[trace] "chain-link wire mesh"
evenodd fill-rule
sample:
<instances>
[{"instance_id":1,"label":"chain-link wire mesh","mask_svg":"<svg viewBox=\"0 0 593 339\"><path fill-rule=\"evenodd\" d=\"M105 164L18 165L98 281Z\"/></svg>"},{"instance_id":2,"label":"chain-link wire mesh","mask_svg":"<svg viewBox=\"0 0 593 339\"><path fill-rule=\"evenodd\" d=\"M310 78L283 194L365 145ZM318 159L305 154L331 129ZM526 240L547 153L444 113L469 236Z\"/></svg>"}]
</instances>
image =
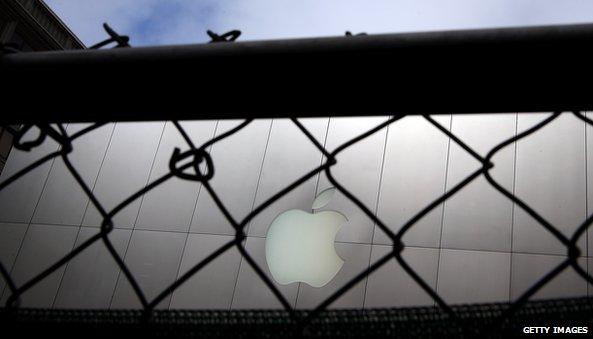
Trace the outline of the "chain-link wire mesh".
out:
<instances>
[{"instance_id":1,"label":"chain-link wire mesh","mask_svg":"<svg viewBox=\"0 0 593 339\"><path fill-rule=\"evenodd\" d=\"M548 232L566 247L567 257L504 309L500 309L496 318L500 321L511 318L539 290L565 270L572 269L593 285L593 278L576 262L582 251L577 246L578 240L583 236L593 220L593 216L587 217L571 236L567 236L522 200L499 184L489 173L496 166L491 160L499 151L533 134L559 117L562 112L555 112L532 127L500 143L483 156L478 153L453 133L442 126L428 115L422 117L481 163L480 167L417 213L394 232L348 189L333 176L332 169L338 162L338 156L347 149L387 127L398 122L405 115L393 117L342 144L330 152L323 146L297 118L291 118L292 122L324 156L324 162L259 205L241 220L235 219L210 183L216 172L216 166L208 151L209 147L234 135L248 126L254 120L248 119L226 132L215 137L200 145L195 145L186 131L176 120L172 122L187 145L184 151L176 147L170 158L168 173L156 178L145 187L131 195L112 209L106 210L69 158L75 140L105 124L96 123L70 135L62 124L25 125L19 131L9 128L15 138L14 148L28 152L50 138L60 145L59 149L34 162L0 183L0 189L5 188L35 168L55 158L59 158L102 216L102 222L99 232L76 247L64 257L25 283L17 285L4 265L0 264L0 269L10 291L5 307L8 311L18 306L19 297L96 242L102 241L132 287L142 306L145 319L150 319L156 306L196 273L228 250L236 248L287 311L290 319L305 330L330 305L358 283L389 262L396 261L425 292L430 295L449 319L460 319L459 311L447 303L402 257L405 245L401 238L421 219L435 208L464 188L481 175L499 192L539 222L542 232ZM325 173L331 184L366 214L390 239L392 244L389 252L353 278L309 312L296 311L245 248L243 240L246 240L245 228L253 218L269 206L304 182L321 172ZM121 255L117 253L108 235L115 228L114 218L121 210L166 181L175 177L190 181L200 182L235 232L235 237L202 260L198 262L154 298L148 299ZM24 141L23 136L33 128L39 129L39 136L33 141ZM593 121L580 112L572 112L577 117L592 126Z\"/></svg>"},{"instance_id":2,"label":"chain-link wire mesh","mask_svg":"<svg viewBox=\"0 0 593 339\"><path fill-rule=\"evenodd\" d=\"M40 317L50 322L83 317L85 313L72 314L60 310L48 319L33 311L18 311L19 297L95 243L102 241L141 303L142 311L127 313L125 317L116 310L111 319L129 319L130 323L159 324L166 313L155 310L156 306L207 265L231 249L236 249L283 306L285 312L218 312L218 321L209 322L218 334L224 333L226 325L240 323L266 325L269 329L274 321L284 329L274 334L285 336L287 327L291 329L290 333L307 334L313 336L337 332L336 328L331 329L332 315L342 320L336 322L347 335L355 336L357 332L344 324L359 323L353 319L371 319L383 329L396 328L402 333L412 334L416 331L435 334L442 333L442 324L433 327L425 325L431 321L446 319L448 326L463 331L491 333L521 314L536 317L542 315L528 310L562 310L554 316L572 311L591 319L591 303L589 299L564 303L534 304L528 300L565 270L573 270L591 285L593 277L576 262L582 252L577 245L593 221L593 214L584 220L570 236L565 235L553 224L494 179L490 172L497 165L491 161L500 151L528 137L556 120L562 112L554 112L535 125L499 143L483 156L457 136L434 120L430 115L422 115L424 119L482 165L398 227L389 227L334 176L332 170L338 163L338 155L374 134L397 122L407 115L397 115L343 143L331 151L327 150L296 117L289 119L323 156L324 162L255 207L241 220L235 219L210 183L217 170L209 152L210 147L234 135L251 124L254 119L247 119L233 128L199 145L195 144L178 121L171 121L186 144L183 149L176 148L170 157L168 172L152 181L108 211L83 178L70 158L74 141L106 124L102 122L93 124L75 133L69 134L63 124L27 124L18 129L5 127L14 137L14 148L23 151L31 151L49 138L59 144L59 149L35 161L0 183L0 190L12 184L36 168L54 159L60 159L102 218L100 229L96 234L77 246L66 255L26 282L17 284L4 264L0 262L0 271L10 292L3 311L7 319L19 319L23 323ZM541 278L514 301L496 306L467 308L449 305L436 290L415 271L402 256L405 246L402 239L422 218L480 177L485 178L490 185L539 223L542 232L550 232L566 249L566 258ZM303 183L323 172L336 189L354 204L387 235L391 242L390 251L354 277L310 311L296 311L246 249L244 245L246 226L260 213ZM114 218L122 210L160 185L175 177L188 181L199 182L236 233L234 238L191 267L152 299L148 298L122 257L116 250L109 236L115 226ZM403 317L396 311L385 313L371 310L349 313L326 310L329 306L356 285L381 267L394 260L436 303L441 309L419 308ZM196 325L195 321L208 322L213 313L201 312L179 313L169 316L178 319L172 323ZM234 41L241 32L233 31L220 36L209 31L212 42ZM119 47L128 46L126 37L122 38L106 26L111 38L105 43L98 43L97 48L115 41ZM486 326L472 326L469 318L489 319ZM592 126L593 121L577 110L572 115ZM34 140L24 141L25 134L35 128L40 131ZM89 313L96 319L101 317L100 310Z\"/></svg>"}]
</instances>

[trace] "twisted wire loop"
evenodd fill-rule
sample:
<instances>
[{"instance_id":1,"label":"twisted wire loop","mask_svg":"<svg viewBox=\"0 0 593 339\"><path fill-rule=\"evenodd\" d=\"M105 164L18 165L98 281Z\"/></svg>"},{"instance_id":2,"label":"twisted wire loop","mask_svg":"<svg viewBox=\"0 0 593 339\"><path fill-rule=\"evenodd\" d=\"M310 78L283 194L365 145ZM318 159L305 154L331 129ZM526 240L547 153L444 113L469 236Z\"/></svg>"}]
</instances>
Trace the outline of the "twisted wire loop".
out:
<instances>
[{"instance_id":1,"label":"twisted wire loop","mask_svg":"<svg viewBox=\"0 0 593 339\"><path fill-rule=\"evenodd\" d=\"M229 42L233 42L237 40L241 34L242 34L240 30L232 30L221 35L218 34L210 30L207 30L207 34L211 39L210 43Z\"/></svg>"},{"instance_id":2,"label":"twisted wire loop","mask_svg":"<svg viewBox=\"0 0 593 339\"><path fill-rule=\"evenodd\" d=\"M248 126L254 119L246 119L233 128L199 145L195 145L188 134L178 121L171 121L187 146L186 151L176 147L169 160L169 172L155 179L108 211L103 206L92 190L84 181L69 157L73 149L73 141L106 124L96 123L70 135L61 124L24 125L20 130L8 129L15 137L15 148L25 151L31 151L49 138L60 145L58 150L39 159L1 182L0 190L6 187L37 167L55 158L60 158L70 173L88 197L103 219L98 233L76 247L69 253L23 284L17 285L6 266L0 263L0 273L6 282L10 293L5 305L5 312L15 311L19 304L19 297L96 242L102 241L130 284L142 306L142 321L153 319L158 312L155 307L195 274L226 251L236 248L241 255L275 296L287 312L288 318L282 320L296 333L305 334L315 332L322 314L329 314L328 307L357 284L387 263L394 261L435 301L450 322L463 325L466 318L463 314L463 308L449 305L406 261L402 256L405 246L402 240L405 234L430 212L482 175L491 186L536 220L544 232L548 232L566 247L567 258L542 277L516 300L497 308L497 319L482 331L494 331L523 309L532 296L561 273L570 267L593 286L593 277L578 265L577 259L581 253L577 243L593 222L593 214L583 221L572 235L567 236L527 204L499 184L492 176L490 172L495 166L491 159L501 150L537 132L558 118L562 112L554 112L540 122L493 147L485 156L479 154L451 131L443 127L427 114L423 118L479 162L481 166L414 215L394 232L368 207L334 177L331 169L339 163L339 155L347 149L400 120L404 115L395 116L336 147L332 152L328 151L296 117L290 120L324 156L324 162L285 187L257 206L241 220L235 219L209 182L216 174L216 165L211 158L209 150L211 146L234 135ZM272 204L306 181L323 172L337 189L381 229L391 241L391 250L334 292L311 311L296 311L244 247L245 228L252 219ZM235 232L235 237L198 262L150 301L145 294L121 255L117 253L109 237L110 232L114 229L114 218L119 212L145 194L174 177L184 180L200 182ZM593 121L575 110L574 116L593 127ZM23 140L34 128L40 133L32 140Z\"/></svg>"},{"instance_id":3,"label":"twisted wire loop","mask_svg":"<svg viewBox=\"0 0 593 339\"><path fill-rule=\"evenodd\" d=\"M113 48L131 47L129 43L129 36L119 34L106 23L104 22L103 27L105 31L109 36L109 38L89 47L89 49L99 49L103 47L112 43L117 43Z\"/></svg>"}]
</instances>

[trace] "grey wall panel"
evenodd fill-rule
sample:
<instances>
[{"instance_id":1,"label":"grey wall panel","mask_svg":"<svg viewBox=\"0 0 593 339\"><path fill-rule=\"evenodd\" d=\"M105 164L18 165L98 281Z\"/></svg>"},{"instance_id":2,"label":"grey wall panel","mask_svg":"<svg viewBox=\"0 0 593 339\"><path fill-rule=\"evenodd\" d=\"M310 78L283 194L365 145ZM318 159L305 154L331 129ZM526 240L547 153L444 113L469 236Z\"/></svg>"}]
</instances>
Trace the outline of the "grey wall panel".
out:
<instances>
[{"instance_id":1,"label":"grey wall panel","mask_svg":"<svg viewBox=\"0 0 593 339\"><path fill-rule=\"evenodd\" d=\"M511 292L511 299L516 300L534 284L567 258L563 256L525 254L513 253ZM587 296L587 282L570 267L566 269L535 294L531 299L544 299L583 296ZM578 258L579 265L586 270L586 260L583 258Z\"/></svg>"},{"instance_id":2,"label":"grey wall panel","mask_svg":"<svg viewBox=\"0 0 593 339\"><path fill-rule=\"evenodd\" d=\"M170 309L230 309L234 290L236 283L241 257L240 253L235 248L231 248L215 259L193 276L174 292L170 305ZM208 235L204 234L190 234L187 241L178 277L181 276L208 256L227 243L234 240L233 236Z\"/></svg>"},{"instance_id":3,"label":"grey wall panel","mask_svg":"<svg viewBox=\"0 0 593 339\"><path fill-rule=\"evenodd\" d=\"M102 240L99 240L78 255L68 263L54 304L55 308L97 308L104 309L109 308L120 270L115 261L105 246ZM114 229L108 236L119 255L123 256L131 235L131 230ZM76 247L98 233L98 229L93 227L81 227L76 243Z\"/></svg>"},{"instance_id":4,"label":"grey wall panel","mask_svg":"<svg viewBox=\"0 0 593 339\"><path fill-rule=\"evenodd\" d=\"M421 117L411 116L402 119L389 127L378 209L378 216L392 231L396 232L400 230L402 225L433 201L444 193L448 143L449 138L435 127ZM438 247L439 243L442 215L442 206L439 206L423 218L404 235L404 243L408 246ZM390 244L388 236L377 227L374 234L374 244ZM450 124L450 116L434 116L435 120L448 129Z\"/></svg>"},{"instance_id":5,"label":"grey wall panel","mask_svg":"<svg viewBox=\"0 0 593 339\"><path fill-rule=\"evenodd\" d=\"M335 248L337 253L345 262L341 269L331 281L325 286L318 288L313 287L305 283L300 283L296 307L302 309L313 309L362 271L368 267L369 263L371 246L369 245L345 243L336 243ZM366 277L328 307L331 308L363 308L366 281Z\"/></svg>"},{"instance_id":6,"label":"grey wall panel","mask_svg":"<svg viewBox=\"0 0 593 339\"><path fill-rule=\"evenodd\" d=\"M51 160L34 169L11 184L0 191L0 221L7 222L30 222L32 216L52 164L54 160ZM20 151L16 149L12 150L0 176L0 182L3 182L18 172L42 157L51 153L58 149L58 144L48 137L42 145L34 148L29 152ZM38 132L34 128L23 136L24 141L36 139Z\"/></svg>"},{"instance_id":7,"label":"grey wall panel","mask_svg":"<svg viewBox=\"0 0 593 339\"><path fill-rule=\"evenodd\" d=\"M517 144L516 195L527 203L569 238L586 217L585 192L586 187L585 178L584 123L570 114L563 114L552 123ZM566 249L562 244L538 223L518 206L515 210L515 223L513 229L513 250L519 252L551 254L566 254ZM545 118L547 114L519 115L518 126L519 133ZM578 243L581 248L585 248L586 240L583 236Z\"/></svg>"},{"instance_id":8,"label":"grey wall panel","mask_svg":"<svg viewBox=\"0 0 593 339\"><path fill-rule=\"evenodd\" d=\"M378 132L341 152L337 157L337 164L332 167L332 174L337 181L354 195L372 211L376 211L377 200L387 129L384 128ZM338 192L329 204L321 210L335 210L340 212L348 218L348 222L342 227L337 236L338 241L364 243L371 244L374 224L357 206L342 194ZM325 148L331 152L344 143L362 134L385 121L387 117L370 117L366 118L331 118ZM317 194L332 186L324 172L320 177Z\"/></svg>"},{"instance_id":9,"label":"grey wall panel","mask_svg":"<svg viewBox=\"0 0 593 339\"><path fill-rule=\"evenodd\" d=\"M233 297L231 309L283 309L282 305L268 287L252 268L247 261L243 258L240 268L236 286ZM248 237L245 246L247 251L254 260L270 279L274 282L267 265L265 257L265 239L254 237ZM292 306L295 306L298 288L298 283L294 283L286 285L282 285L275 283L275 285Z\"/></svg>"},{"instance_id":10,"label":"grey wall panel","mask_svg":"<svg viewBox=\"0 0 593 339\"><path fill-rule=\"evenodd\" d=\"M27 228L29 224L22 224L0 223L0 261L8 271L11 269L14 263ZM2 276L0 276L0 293L3 293L6 286L6 282Z\"/></svg>"},{"instance_id":11,"label":"grey wall panel","mask_svg":"<svg viewBox=\"0 0 593 339\"><path fill-rule=\"evenodd\" d=\"M198 182L185 180L174 177L150 191L143 196L136 228L171 231L188 231L199 191L201 186ZM173 123L167 122L158 150L150 177L149 182L156 180L169 172L169 162L175 147L179 148L182 152L190 149ZM197 147L213 137L217 121L192 121L190 122L179 122Z\"/></svg>"},{"instance_id":12,"label":"grey wall panel","mask_svg":"<svg viewBox=\"0 0 593 339\"><path fill-rule=\"evenodd\" d=\"M31 225L27 232L21 249L18 255L13 269L11 274L17 286L21 285L40 273L69 252L73 247L79 228L70 226L38 225ZM64 265L27 291L20 298L22 307L36 307L47 308L52 306L61 279L64 271ZM9 296L6 288L1 302L4 304Z\"/></svg>"},{"instance_id":13,"label":"grey wall panel","mask_svg":"<svg viewBox=\"0 0 593 339\"><path fill-rule=\"evenodd\" d=\"M368 282L366 287L365 308L388 307L398 307L428 305L433 305L434 301L410 276L393 257L392 260L371 274L368 278ZM403 253L403 258L426 283L435 291L438 268L438 249L406 247ZM377 261L387 254L392 250L391 246L377 245L372 245L371 264Z\"/></svg>"},{"instance_id":14,"label":"grey wall panel","mask_svg":"<svg viewBox=\"0 0 593 339\"><path fill-rule=\"evenodd\" d=\"M118 123L113 133L112 139L93 192L104 207L108 212L128 197L141 189L146 185L149 174L165 122L151 122L149 123ZM137 199L117 214L114 219L114 227L125 228L132 228L137 216L141 200ZM92 226L100 226L102 219L97 209L93 205L89 204L82 224Z\"/></svg>"},{"instance_id":15,"label":"grey wall panel","mask_svg":"<svg viewBox=\"0 0 593 339\"><path fill-rule=\"evenodd\" d=\"M441 245L445 248L472 249L491 251L511 251L511 230L513 202L492 187L482 175L470 184L446 201L445 205ZM492 148L515 135L516 129L516 114L498 114L494 115L453 115L452 132L482 156L485 157ZM447 190L450 190L473 172L481 167L480 163L467 152L454 142L451 142L448 165ZM513 192L515 148L512 144L498 152L492 160L495 166L490 172L492 176L498 183L511 192Z\"/></svg>"},{"instance_id":16,"label":"grey wall panel","mask_svg":"<svg viewBox=\"0 0 593 339\"><path fill-rule=\"evenodd\" d=\"M134 230L124 260L148 299L151 300L175 280L178 270L186 237L186 233L148 231L142 231ZM111 305L111 308L140 308L140 302L124 274L120 273ZM167 308L170 300L170 295L159 304L156 308Z\"/></svg>"},{"instance_id":17,"label":"grey wall panel","mask_svg":"<svg viewBox=\"0 0 593 339\"><path fill-rule=\"evenodd\" d=\"M454 304L492 302L504 302L509 300L510 259L510 253L451 250L441 249L437 287L437 293L448 303Z\"/></svg>"},{"instance_id":18,"label":"grey wall panel","mask_svg":"<svg viewBox=\"0 0 593 339\"><path fill-rule=\"evenodd\" d=\"M273 121L272 127L255 201L255 208L283 189L321 164L322 155L300 130L289 119L278 119ZM300 209L311 212L311 207L316 191L316 187L318 180L318 174L283 197L260 213L251 223L249 227L249 235L265 236L269 226L276 216L285 211L292 209ZM300 121L315 138L323 145L327 129L328 119L323 118L301 119Z\"/></svg>"},{"instance_id":19,"label":"grey wall panel","mask_svg":"<svg viewBox=\"0 0 593 339\"><path fill-rule=\"evenodd\" d=\"M587 176L586 180L587 184L587 216L593 214L593 127L586 125L586 145L587 155L586 153ZM590 226L587 231L586 238L587 236L588 242L587 248L588 250L588 256L593 257L593 226ZM593 112L587 112L586 115L589 119L593 119Z\"/></svg>"},{"instance_id":20,"label":"grey wall panel","mask_svg":"<svg viewBox=\"0 0 593 339\"><path fill-rule=\"evenodd\" d=\"M232 216L239 222L250 212L252 207L271 125L271 120L255 120L238 132L213 145L211 155L214 163L216 174L210 183ZM211 196L203 189L199 196L190 231L200 233L225 234L229 235L234 234L234 230L220 211ZM220 135L236 126L243 121L229 120L219 122L216 135Z\"/></svg>"},{"instance_id":21,"label":"grey wall panel","mask_svg":"<svg viewBox=\"0 0 593 339\"><path fill-rule=\"evenodd\" d=\"M80 225L89 199L65 165L61 158L57 158L53 165L32 222L41 223ZM110 139L114 128L114 124L108 124L76 139L73 143L73 150L68 157L88 187L93 188ZM71 135L91 124L70 124L66 131Z\"/></svg>"}]
</instances>

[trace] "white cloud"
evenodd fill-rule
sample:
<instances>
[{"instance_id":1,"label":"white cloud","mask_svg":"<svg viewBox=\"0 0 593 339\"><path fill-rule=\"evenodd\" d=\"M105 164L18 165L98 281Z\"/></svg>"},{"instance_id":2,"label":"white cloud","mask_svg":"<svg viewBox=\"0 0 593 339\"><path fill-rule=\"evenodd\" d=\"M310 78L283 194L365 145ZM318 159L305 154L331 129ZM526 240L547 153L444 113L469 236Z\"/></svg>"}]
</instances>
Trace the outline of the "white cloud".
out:
<instances>
[{"instance_id":1,"label":"white cloud","mask_svg":"<svg viewBox=\"0 0 593 339\"><path fill-rule=\"evenodd\" d=\"M584 0L411 0L218 0L193 1L189 0L45 0L84 42L89 44L102 40L105 36L100 26L105 20L122 33L130 35L134 45L202 42L207 40L205 29L223 32L236 28L243 30L242 40L336 35L342 35L346 31L376 33L429 30L589 22L593 22L593 1Z\"/></svg>"},{"instance_id":2,"label":"white cloud","mask_svg":"<svg viewBox=\"0 0 593 339\"><path fill-rule=\"evenodd\" d=\"M571 0L558 1L554 0L448 0L379 0L371 1L349 0L304 0L300 1L280 0L234 0L232 6L227 6L226 13L219 19L225 22L231 22L242 28L250 38L289 37L299 36L340 35L346 30L379 33L409 31L508 26L581 22L593 22L593 1Z\"/></svg>"},{"instance_id":3,"label":"white cloud","mask_svg":"<svg viewBox=\"0 0 593 339\"><path fill-rule=\"evenodd\" d=\"M94 1L48 0L46 2L79 37L85 44L91 44L99 41L105 38L105 34L101 27L102 23L106 21L118 30L124 32L136 21L141 20L149 15L150 9L159 0L140 0L130 1L110 0Z\"/></svg>"}]
</instances>

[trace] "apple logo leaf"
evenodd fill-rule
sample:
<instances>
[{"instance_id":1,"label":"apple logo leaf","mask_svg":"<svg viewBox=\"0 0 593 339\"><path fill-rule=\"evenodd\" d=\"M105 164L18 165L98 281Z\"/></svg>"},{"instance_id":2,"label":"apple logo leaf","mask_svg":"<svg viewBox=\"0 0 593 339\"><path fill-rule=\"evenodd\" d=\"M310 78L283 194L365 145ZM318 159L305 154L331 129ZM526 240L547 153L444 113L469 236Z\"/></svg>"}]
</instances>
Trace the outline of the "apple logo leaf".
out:
<instances>
[{"instance_id":1,"label":"apple logo leaf","mask_svg":"<svg viewBox=\"0 0 593 339\"><path fill-rule=\"evenodd\" d=\"M313 211L314 210L322 208L328 204L331 200L335 194L337 188L331 187L324 190L320 193L317 196L313 202L312 207Z\"/></svg>"}]
</instances>

